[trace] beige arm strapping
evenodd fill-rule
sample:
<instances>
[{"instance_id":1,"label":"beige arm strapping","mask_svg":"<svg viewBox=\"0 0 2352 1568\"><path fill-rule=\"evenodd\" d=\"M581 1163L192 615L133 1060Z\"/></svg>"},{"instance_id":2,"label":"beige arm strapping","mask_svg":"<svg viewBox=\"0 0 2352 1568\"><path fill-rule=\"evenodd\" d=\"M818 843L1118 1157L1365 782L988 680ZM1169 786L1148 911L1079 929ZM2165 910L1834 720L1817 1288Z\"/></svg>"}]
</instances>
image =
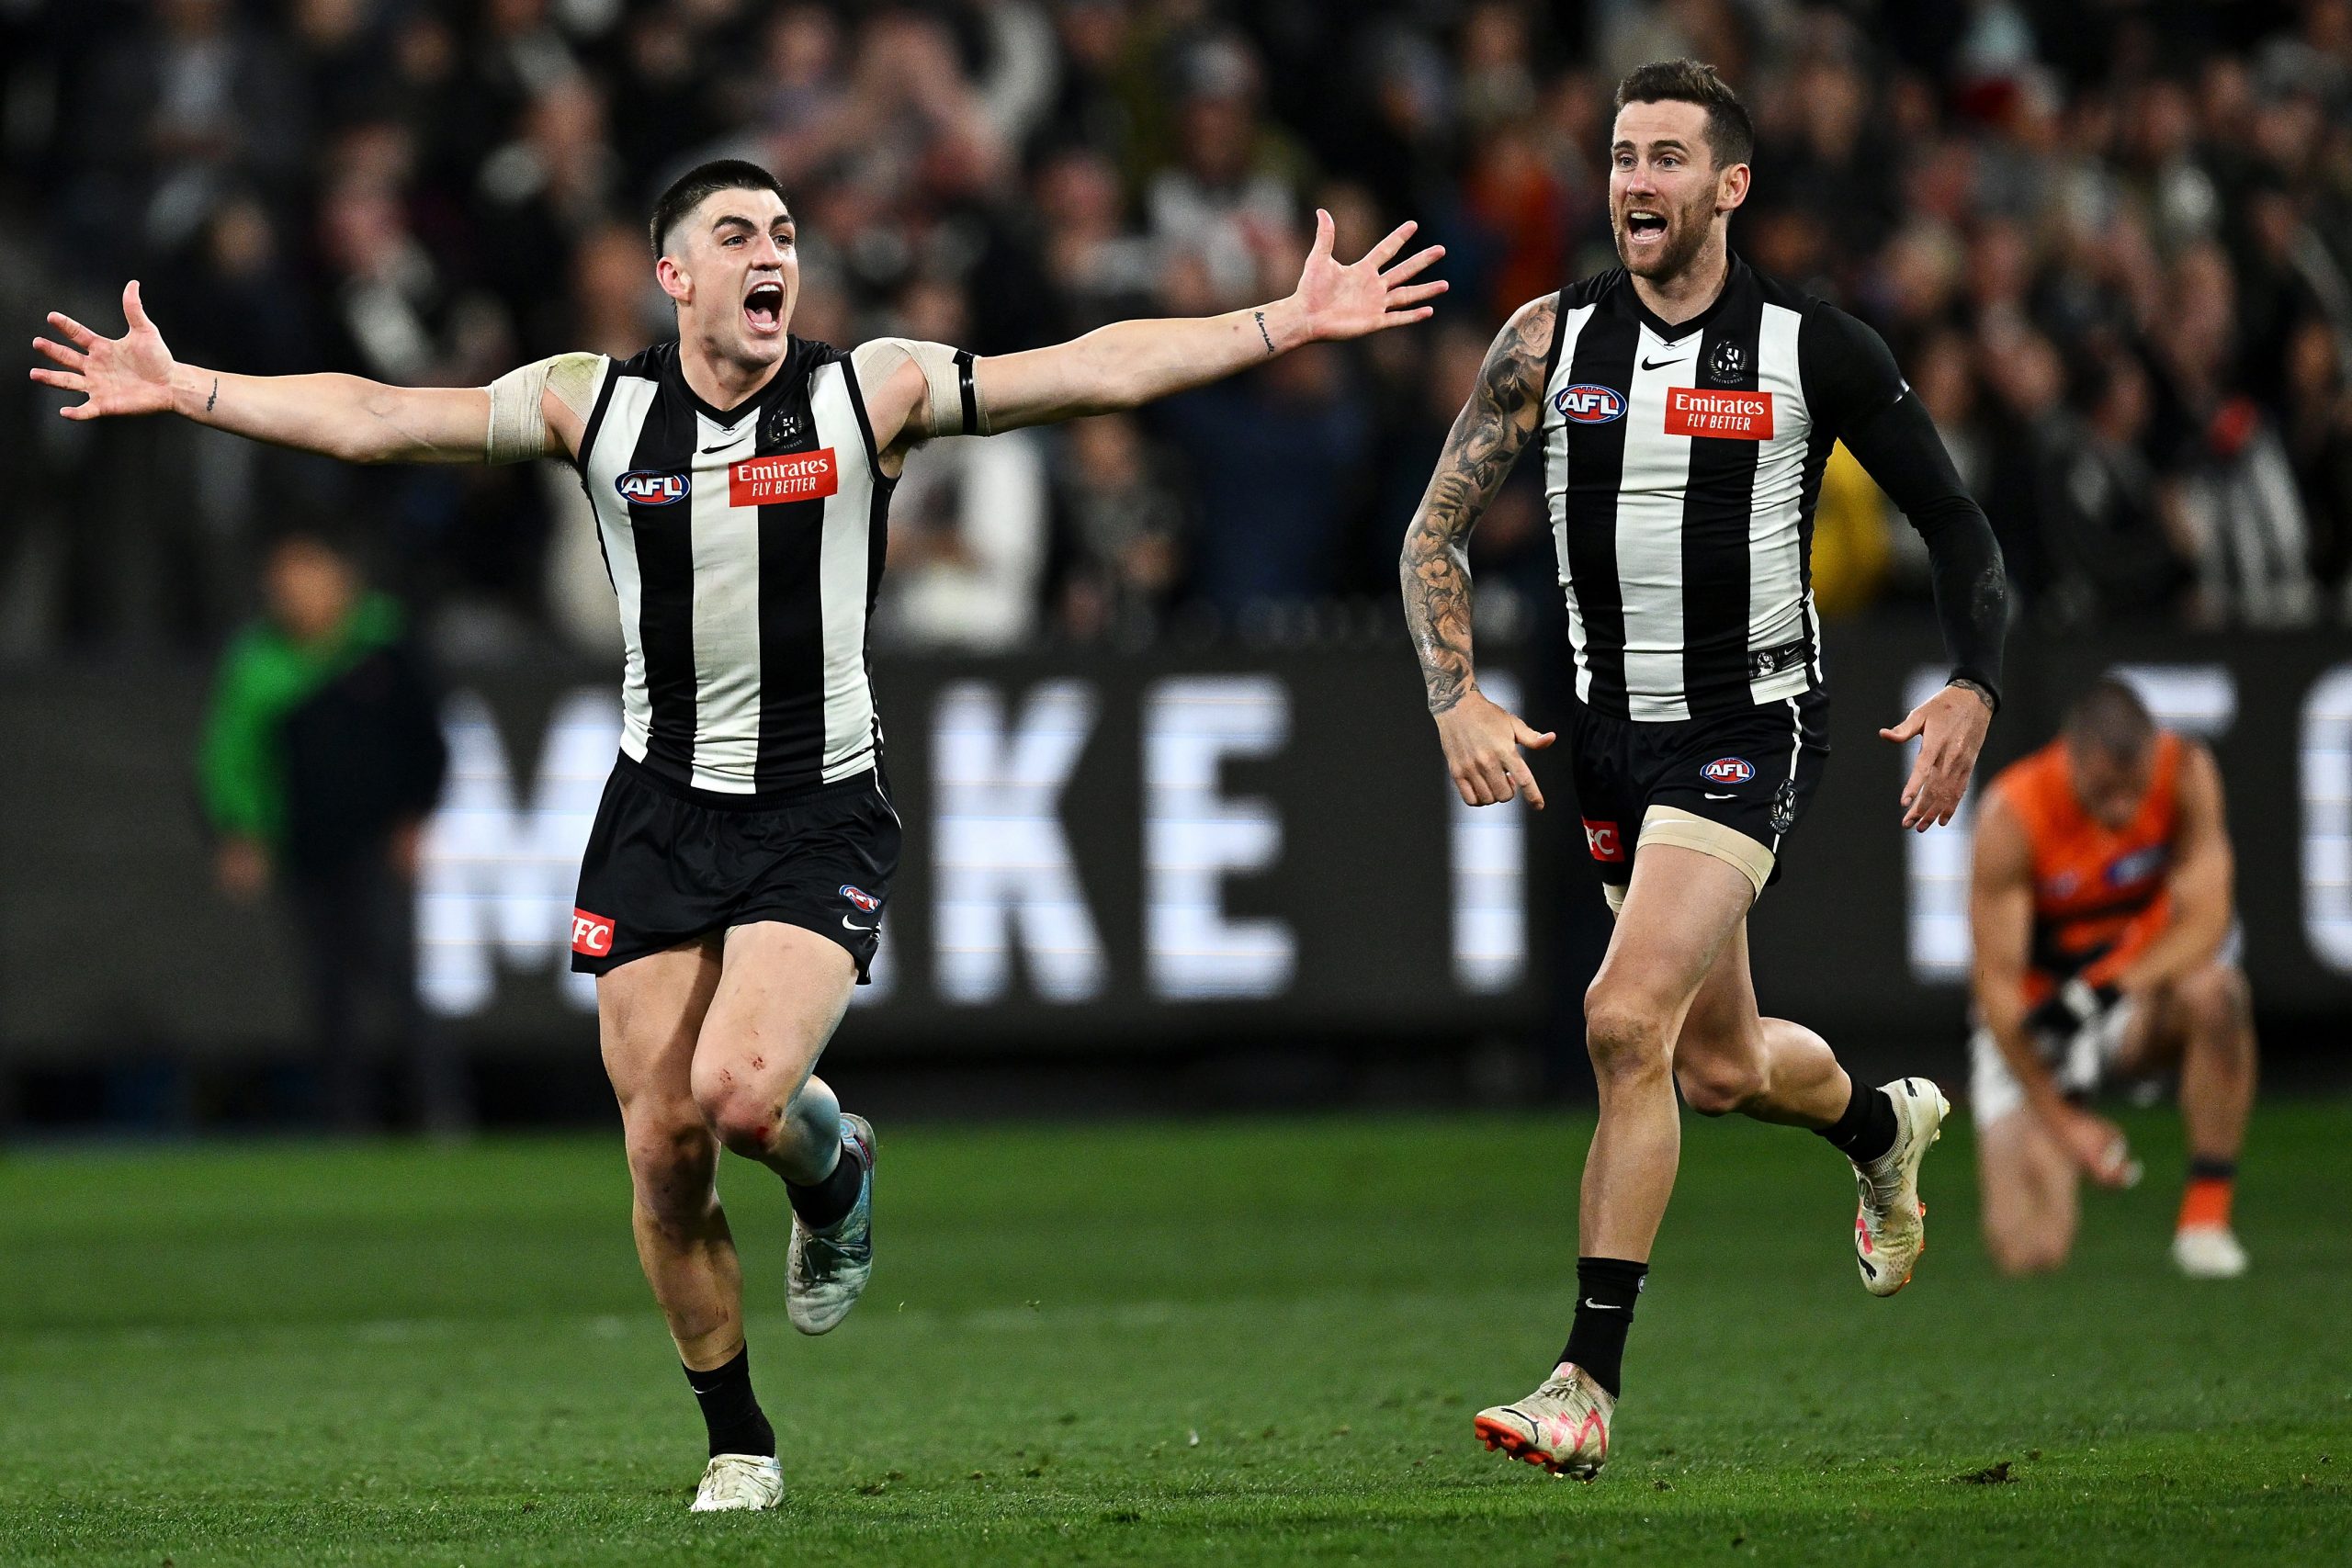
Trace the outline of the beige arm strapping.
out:
<instances>
[{"instance_id":1,"label":"beige arm strapping","mask_svg":"<svg viewBox=\"0 0 2352 1568\"><path fill-rule=\"evenodd\" d=\"M971 389L972 422L967 429L965 414L965 389L973 358L968 353L935 342L884 337L864 344L853 352L852 364L862 387L876 388L903 363L910 359L922 372L927 392L922 405L909 416L908 431L921 439L966 434L984 435L990 433L986 411L974 381Z\"/></svg>"},{"instance_id":2,"label":"beige arm strapping","mask_svg":"<svg viewBox=\"0 0 2352 1568\"><path fill-rule=\"evenodd\" d=\"M485 461L492 464L512 463L560 455L547 428L542 397L550 391L576 416L585 420L593 403L595 383L605 356L584 352L556 355L506 373L489 385L491 410L485 442Z\"/></svg>"}]
</instances>

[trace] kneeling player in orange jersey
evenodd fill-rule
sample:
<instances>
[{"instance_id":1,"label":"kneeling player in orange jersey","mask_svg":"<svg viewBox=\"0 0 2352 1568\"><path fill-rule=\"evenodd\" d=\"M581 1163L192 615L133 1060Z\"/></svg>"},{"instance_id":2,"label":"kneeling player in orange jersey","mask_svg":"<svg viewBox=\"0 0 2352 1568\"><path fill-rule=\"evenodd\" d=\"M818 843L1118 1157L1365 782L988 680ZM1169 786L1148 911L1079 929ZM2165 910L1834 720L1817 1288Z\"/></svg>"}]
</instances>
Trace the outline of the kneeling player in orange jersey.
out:
<instances>
[{"instance_id":1,"label":"kneeling player in orange jersey","mask_svg":"<svg viewBox=\"0 0 2352 1568\"><path fill-rule=\"evenodd\" d=\"M2069 709L2059 739L2002 773L1990 786L1977 829L1971 907L1975 955L1973 1093L1986 1244L1996 1265L2009 1274L2053 1269L2065 1260L2076 1234L2078 1171L2109 1187L2128 1185L2139 1173L2119 1128L2083 1105L2100 1083L2177 1069L2191 1161L2172 1256L2189 1276L2225 1279L2244 1272L2247 1259L2231 1227L2232 1188L2256 1079L2256 1046L2247 984L2235 960L2230 845L2217 764L2202 744L2159 728L2128 684L2102 679Z\"/></svg>"}]
</instances>

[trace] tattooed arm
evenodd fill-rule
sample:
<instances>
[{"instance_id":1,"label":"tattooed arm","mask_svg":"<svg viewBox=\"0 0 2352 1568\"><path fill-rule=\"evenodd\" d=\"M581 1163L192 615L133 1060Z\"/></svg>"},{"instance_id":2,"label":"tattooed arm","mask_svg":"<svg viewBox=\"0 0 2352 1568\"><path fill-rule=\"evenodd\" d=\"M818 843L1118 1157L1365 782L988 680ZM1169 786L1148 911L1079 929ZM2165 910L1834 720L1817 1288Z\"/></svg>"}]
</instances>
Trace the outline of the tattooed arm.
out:
<instances>
[{"instance_id":1,"label":"tattooed arm","mask_svg":"<svg viewBox=\"0 0 2352 1568\"><path fill-rule=\"evenodd\" d=\"M1472 599L1466 537L1539 425L1544 370L1555 328L1558 296L1531 301L1515 314L1490 347L1470 398L1453 426L1430 481L1406 536L1399 570L1406 614L1451 774L1466 805L1480 806L1509 800L1524 788L1531 807L1544 808L1543 795L1519 748L1542 749L1554 740L1486 698L1476 688L1472 663Z\"/></svg>"}]
</instances>

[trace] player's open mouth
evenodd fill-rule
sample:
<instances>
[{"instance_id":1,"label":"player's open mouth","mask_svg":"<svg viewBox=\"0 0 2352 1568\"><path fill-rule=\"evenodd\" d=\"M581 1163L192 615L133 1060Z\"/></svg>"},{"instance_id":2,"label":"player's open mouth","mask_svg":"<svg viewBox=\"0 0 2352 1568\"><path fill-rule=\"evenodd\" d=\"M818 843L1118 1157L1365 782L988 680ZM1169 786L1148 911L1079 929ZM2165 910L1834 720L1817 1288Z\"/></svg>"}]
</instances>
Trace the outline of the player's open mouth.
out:
<instances>
[{"instance_id":1,"label":"player's open mouth","mask_svg":"<svg viewBox=\"0 0 2352 1568\"><path fill-rule=\"evenodd\" d=\"M744 310L747 321L754 333L772 334L780 331L785 295L779 282L764 281L753 286L745 299Z\"/></svg>"},{"instance_id":2,"label":"player's open mouth","mask_svg":"<svg viewBox=\"0 0 2352 1568\"><path fill-rule=\"evenodd\" d=\"M1628 239L1637 243L1656 243L1667 233L1668 224L1666 218L1661 214L1650 209L1628 209L1625 218L1625 226Z\"/></svg>"}]
</instances>

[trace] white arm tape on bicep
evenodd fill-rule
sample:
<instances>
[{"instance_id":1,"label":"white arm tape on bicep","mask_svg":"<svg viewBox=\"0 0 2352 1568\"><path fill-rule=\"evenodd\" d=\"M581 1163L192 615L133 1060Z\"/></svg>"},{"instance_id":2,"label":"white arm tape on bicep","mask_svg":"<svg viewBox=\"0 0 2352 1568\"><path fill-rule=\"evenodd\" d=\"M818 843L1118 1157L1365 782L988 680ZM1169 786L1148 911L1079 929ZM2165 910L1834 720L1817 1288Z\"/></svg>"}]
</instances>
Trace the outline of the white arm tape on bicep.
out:
<instances>
[{"instance_id":1,"label":"white arm tape on bicep","mask_svg":"<svg viewBox=\"0 0 2352 1568\"><path fill-rule=\"evenodd\" d=\"M912 360L924 376L926 394L922 406L909 416L909 428L921 437L989 434L986 410L978 394L974 355L939 343L900 338L886 338L870 341L857 351L856 363L862 378L873 386L897 367L892 353Z\"/></svg>"},{"instance_id":2,"label":"white arm tape on bicep","mask_svg":"<svg viewBox=\"0 0 2352 1568\"><path fill-rule=\"evenodd\" d=\"M591 404L601 355L583 352L553 356L506 373L489 385L491 408L484 458L490 464L514 463L556 455L555 446L546 424L542 398L550 390L576 416L585 418Z\"/></svg>"}]
</instances>

